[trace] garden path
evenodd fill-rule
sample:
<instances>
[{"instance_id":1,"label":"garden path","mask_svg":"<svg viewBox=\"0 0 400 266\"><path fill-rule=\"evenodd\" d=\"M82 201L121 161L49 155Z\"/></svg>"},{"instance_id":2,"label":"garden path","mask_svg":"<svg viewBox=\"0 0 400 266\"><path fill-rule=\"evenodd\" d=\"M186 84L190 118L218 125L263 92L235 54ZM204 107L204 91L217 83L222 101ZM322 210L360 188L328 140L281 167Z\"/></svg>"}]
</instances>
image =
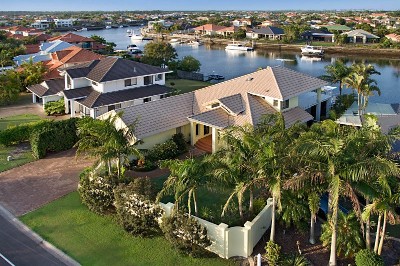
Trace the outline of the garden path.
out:
<instances>
[{"instance_id":1,"label":"garden path","mask_svg":"<svg viewBox=\"0 0 400 266\"><path fill-rule=\"evenodd\" d=\"M19 216L36 209L44 205L77 189L79 173L86 167L90 166L94 162L91 160L80 158L76 161L75 156L75 149L69 150L54 154L50 154L44 158L4 172L0 172L0 203L14 215Z\"/></svg>"}]
</instances>

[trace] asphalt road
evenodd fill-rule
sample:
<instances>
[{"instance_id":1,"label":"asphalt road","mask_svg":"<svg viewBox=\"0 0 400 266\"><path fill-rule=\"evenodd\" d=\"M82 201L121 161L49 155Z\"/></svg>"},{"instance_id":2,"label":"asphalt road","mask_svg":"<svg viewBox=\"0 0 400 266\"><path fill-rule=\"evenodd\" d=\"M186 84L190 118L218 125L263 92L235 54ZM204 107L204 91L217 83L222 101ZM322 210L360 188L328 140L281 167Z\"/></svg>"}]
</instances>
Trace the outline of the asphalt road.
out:
<instances>
[{"instance_id":1,"label":"asphalt road","mask_svg":"<svg viewBox=\"0 0 400 266\"><path fill-rule=\"evenodd\" d=\"M56 265L68 265L61 261L46 250L41 244L27 236L27 234L7 219L0 215L0 266L8 266L12 265L19 266L30 265L28 266L43 265L49 266Z\"/></svg>"}]
</instances>

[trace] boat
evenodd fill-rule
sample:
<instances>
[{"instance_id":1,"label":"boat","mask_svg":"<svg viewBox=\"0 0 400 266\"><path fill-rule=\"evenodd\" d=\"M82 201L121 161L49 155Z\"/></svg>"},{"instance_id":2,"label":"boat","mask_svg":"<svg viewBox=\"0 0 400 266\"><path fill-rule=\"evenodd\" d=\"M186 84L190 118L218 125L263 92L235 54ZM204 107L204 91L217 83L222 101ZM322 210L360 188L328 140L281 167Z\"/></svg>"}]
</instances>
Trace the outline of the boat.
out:
<instances>
[{"instance_id":1,"label":"boat","mask_svg":"<svg viewBox=\"0 0 400 266\"><path fill-rule=\"evenodd\" d=\"M132 39L130 40L143 40L143 36L139 33L140 34L136 34L134 30L132 30L130 35L128 36Z\"/></svg>"},{"instance_id":2,"label":"boat","mask_svg":"<svg viewBox=\"0 0 400 266\"><path fill-rule=\"evenodd\" d=\"M233 41L230 45L229 43L225 48L225 50L230 50L247 51L251 51L255 48L247 46L245 44L238 42Z\"/></svg>"},{"instance_id":3,"label":"boat","mask_svg":"<svg viewBox=\"0 0 400 266\"><path fill-rule=\"evenodd\" d=\"M85 31L89 30L85 27L80 30Z\"/></svg>"},{"instance_id":4,"label":"boat","mask_svg":"<svg viewBox=\"0 0 400 266\"><path fill-rule=\"evenodd\" d=\"M104 28L107 29L111 29L113 27L109 25L108 25Z\"/></svg>"},{"instance_id":5,"label":"boat","mask_svg":"<svg viewBox=\"0 0 400 266\"><path fill-rule=\"evenodd\" d=\"M221 80L225 79L225 77L221 75L215 74L211 74L207 76L207 81L214 80Z\"/></svg>"},{"instance_id":6,"label":"boat","mask_svg":"<svg viewBox=\"0 0 400 266\"><path fill-rule=\"evenodd\" d=\"M193 40L187 43L189 45L196 46L200 46L204 44L199 40L197 39L195 40Z\"/></svg>"},{"instance_id":7,"label":"boat","mask_svg":"<svg viewBox=\"0 0 400 266\"><path fill-rule=\"evenodd\" d=\"M127 49L128 53L133 54L138 54L142 53L142 50L139 49L136 44L131 44L127 46Z\"/></svg>"},{"instance_id":8,"label":"boat","mask_svg":"<svg viewBox=\"0 0 400 266\"><path fill-rule=\"evenodd\" d=\"M180 43L180 40L175 38L171 39L170 39L169 43L172 44L176 44Z\"/></svg>"},{"instance_id":9,"label":"boat","mask_svg":"<svg viewBox=\"0 0 400 266\"><path fill-rule=\"evenodd\" d=\"M311 56L323 56L324 54L324 49L323 51L322 47L319 47L308 45L305 46L301 48L301 53L302 55Z\"/></svg>"}]
</instances>

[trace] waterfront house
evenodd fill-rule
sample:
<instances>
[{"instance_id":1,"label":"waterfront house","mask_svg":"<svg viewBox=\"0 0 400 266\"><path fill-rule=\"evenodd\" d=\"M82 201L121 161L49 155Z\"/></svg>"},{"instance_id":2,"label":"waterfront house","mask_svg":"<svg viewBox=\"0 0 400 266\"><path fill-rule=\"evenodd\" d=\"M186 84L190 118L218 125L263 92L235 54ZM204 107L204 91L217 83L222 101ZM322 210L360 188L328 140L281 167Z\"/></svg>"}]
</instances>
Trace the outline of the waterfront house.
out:
<instances>
[{"instance_id":1,"label":"waterfront house","mask_svg":"<svg viewBox=\"0 0 400 266\"><path fill-rule=\"evenodd\" d=\"M301 38L307 41L311 41L310 42L314 41L329 42L333 42L334 40L334 34L326 30L322 29L312 29L314 30L309 30L304 32L301 34Z\"/></svg>"},{"instance_id":2,"label":"waterfront house","mask_svg":"<svg viewBox=\"0 0 400 266\"><path fill-rule=\"evenodd\" d=\"M194 29L195 33L201 35L217 35L219 30L226 28L225 26L221 26L213 24L204 24L206 25L199 26L195 28Z\"/></svg>"},{"instance_id":3,"label":"waterfront house","mask_svg":"<svg viewBox=\"0 0 400 266\"><path fill-rule=\"evenodd\" d=\"M168 97L161 100L114 110L103 115L99 119L103 119L120 111L124 112L121 117L117 119L116 127L123 128L135 122L135 138L131 142L142 141L138 147L145 149L151 148L156 144L164 142L177 133L182 133L191 144L210 152L215 152L220 145L220 134L226 128L233 125L258 124L264 114L282 113L285 119L286 127L298 122L306 123L315 120L320 120L321 115L325 115L329 107L329 95L321 93L321 88L328 84L324 81L283 67L277 66L264 69L198 90L180 95Z\"/></svg>"},{"instance_id":4,"label":"waterfront house","mask_svg":"<svg viewBox=\"0 0 400 266\"><path fill-rule=\"evenodd\" d=\"M237 26L232 26L230 27L225 27L221 29L216 31L216 33L225 37L233 36L231 35L236 32L241 28Z\"/></svg>"},{"instance_id":5,"label":"waterfront house","mask_svg":"<svg viewBox=\"0 0 400 266\"><path fill-rule=\"evenodd\" d=\"M105 46L96 42L96 41L91 38L82 36L72 33L68 33L66 34L54 37L48 40L50 42L59 40L60 41L66 42L72 44L81 48L89 50L96 51L104 49Z\"/></svg>"},{"instance_id":6,"label":"waterfront house","mask_svg":"<svg viewBox=\"0 0 400 266\"><path fill-rule=\"evenodd\" d=\"M102 114L115 109L136 105L158 100L165 97L169 94L171 89L165 86L165 74L171 72L167 69L153 66L119 58L109 57L101 59L79 64L62 69L61 75L65 78L46 81L41 84L34 85L27 88L33 94L33 102L44 104L49 101L56 101L60 99L64 99L66 112L72 117L79 116L90 116L95 118Z\"/></svg>"},{"instance_id":7,"label":"waterfront house","mask_svg":"<svg viewBox=\"0 0 400 266\"><path fill-rule=\"evenodd\" d=\"M348 42L353 43L361 43L365 44L368 43L372 43L378 41L380 37L361 29L356 29L358 30L353 30L348 32L342 33L347 35Z\"/></svg>"},{"instance_id":8,"label":"waterfront house","mask_svg":"<svg viewBox=\"0 0 400 266\"><path fill-rule=\"evenodd\" d=\"M393 42L398 43L400 42L400 35L398 34L393 33L385 35L386 38Z\"/></svg>"},{"instance_id":9,"label":"waterfront house","mask_svg":"<svg viewBox=\"0 0 400 266\"><path fill-rule=\"evenodd\" d=\"M276 27L270 26L266 26L268 27L262 27L253 29L249 29L246 34L247 39L248 38L255 39L259 39L264 38L272 40L277 40L282 39L282 38L285 34L283 29Z\"/></svg>"}]
</instances>

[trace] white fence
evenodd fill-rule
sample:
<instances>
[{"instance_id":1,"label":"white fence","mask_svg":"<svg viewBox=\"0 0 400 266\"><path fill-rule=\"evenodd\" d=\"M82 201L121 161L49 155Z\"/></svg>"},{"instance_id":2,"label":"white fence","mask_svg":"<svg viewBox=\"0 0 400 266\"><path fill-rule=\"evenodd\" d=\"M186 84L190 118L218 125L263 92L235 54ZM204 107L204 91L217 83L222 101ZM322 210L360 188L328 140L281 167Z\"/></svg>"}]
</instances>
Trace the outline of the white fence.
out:
<instances>
[{"instance_id":1,"label":"white fence","mask_svg":"<svg viewBox=\"0 0 400 266\"><path fill-rule=\"evenodd\" d=\"M230 227L223 223L217 225L210 222L194 216L207 230L208 236L212 243L207 249L210 251L215 253L224 258L228 258L236 256L247 257L251 255L254 247L258 242L269 227L271 223L272 203L272 199L268 199L267 204L264 208L251 222L247 221L244 225L244 227ZM174 204L170 203L165 204L160 203L165 212L165 215L171 215Z\"/></svg>"}]
</instances>

